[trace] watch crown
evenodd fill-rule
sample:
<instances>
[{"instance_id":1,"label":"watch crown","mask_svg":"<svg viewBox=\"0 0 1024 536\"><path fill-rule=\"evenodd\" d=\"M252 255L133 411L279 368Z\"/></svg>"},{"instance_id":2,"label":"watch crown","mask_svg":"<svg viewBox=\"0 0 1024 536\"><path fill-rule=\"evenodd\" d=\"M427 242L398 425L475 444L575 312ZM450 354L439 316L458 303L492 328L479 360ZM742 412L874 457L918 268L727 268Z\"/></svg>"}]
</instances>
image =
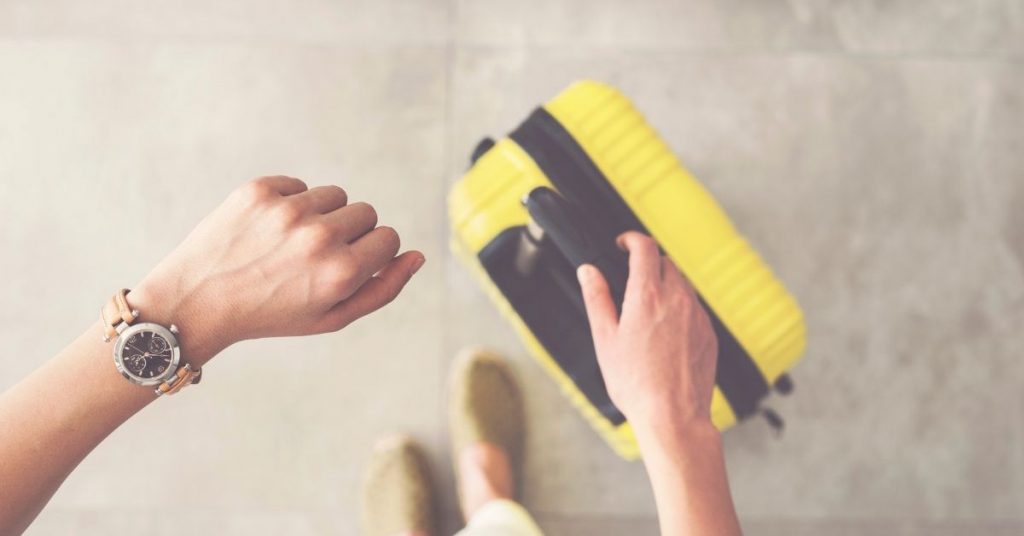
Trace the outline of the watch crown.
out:
<instances>
[{"instance_id":1,"label":"watch crown","mask_svg":"<svg viewBox=\"0 0 1024 536\"><path fill-rule=\"evenodd\" d=\"M172 324L169 329L173 334L178 335L179 333L178 327L176 325Z\"/></svg>"}]
</instances>

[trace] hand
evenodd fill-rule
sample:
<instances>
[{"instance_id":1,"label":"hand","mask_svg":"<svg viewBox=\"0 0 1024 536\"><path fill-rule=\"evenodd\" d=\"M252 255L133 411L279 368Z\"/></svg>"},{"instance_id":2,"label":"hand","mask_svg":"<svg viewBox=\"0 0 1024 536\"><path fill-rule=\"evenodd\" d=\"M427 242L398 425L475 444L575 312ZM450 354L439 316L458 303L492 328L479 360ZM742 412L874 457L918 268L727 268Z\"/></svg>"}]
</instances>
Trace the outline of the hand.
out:
<instances>
[{"instance_id":1,"label":"hand","mask_svg":"<svg viewBox=\"0 0 1024 536\"><path fill-rule=\"evenodd\" d=\"M693 289L671 260L661 256L654 240L638 232L626 232L618 238L619 245L629 253L629 274L620 318L612 300L607 283L600 271L591 265L582 265L578 272L599 362L611 399L636 428L710 421L710 403L714 385L717 354L717 341L709 320Z\"/></svg>"},{"instance_id":2,"label":"hand","mask_svg":"<svg viewBox=\"0 0 1024 536\"><path fill-rule=\"evenodd\" d=\"M390 227L377 227L377 213L368 203L348 203L346 192L337 186L308 187L299 179L281 176L259 178L239 187L195 228L190 235L129 294L129 302L142 313L142 320L179 325L184 357L198 366L231 344L246 339L334 332L392 301L425 260L420 252L412 251L399 255L399 235Z\"/></svg>"}]
</instances>

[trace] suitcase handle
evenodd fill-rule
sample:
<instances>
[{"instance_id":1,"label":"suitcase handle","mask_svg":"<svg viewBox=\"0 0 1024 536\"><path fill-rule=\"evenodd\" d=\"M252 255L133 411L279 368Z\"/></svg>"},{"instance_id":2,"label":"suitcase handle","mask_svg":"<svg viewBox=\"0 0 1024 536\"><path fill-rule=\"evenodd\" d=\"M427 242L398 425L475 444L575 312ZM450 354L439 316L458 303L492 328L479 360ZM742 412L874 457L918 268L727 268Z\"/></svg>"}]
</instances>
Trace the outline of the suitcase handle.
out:
<instances>
[{"instance_id":1,"label":"suitcase handle","mask_svg":"<svg viewBox=\"0 0 1024 536\"><path fill-rule=\"evenodd\" d=\"M524 203L532 219L575 269L585 264L591 264L600 270L608 283L614 303L620 314L623 301L628 273L628 255L618 247L615 241L616 237L597 219L586 214L551 188L545 187L537 187L524 198Z\"/></svg>"}]
</instances>

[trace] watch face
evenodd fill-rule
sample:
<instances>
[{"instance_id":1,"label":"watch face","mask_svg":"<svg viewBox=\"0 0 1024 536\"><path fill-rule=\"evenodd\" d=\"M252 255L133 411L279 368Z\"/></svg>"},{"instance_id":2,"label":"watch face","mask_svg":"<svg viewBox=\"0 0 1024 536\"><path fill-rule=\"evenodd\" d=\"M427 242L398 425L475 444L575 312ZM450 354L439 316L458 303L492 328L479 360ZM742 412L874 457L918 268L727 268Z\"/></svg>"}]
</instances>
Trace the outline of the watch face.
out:
<instances>
[{"instance_id":1,"label":"watch face","mask_svg":"<svg viewBox=\"0 0 1024 536\"><path fill-rule=\"evenodd\" d=\"M123 367L130 374L144 380L158 378L165 373L172 362L172 346L165 336L154 330L144 329L126 335L123 347L120 348L120 356Z\"/></svg>"}]
</instances>

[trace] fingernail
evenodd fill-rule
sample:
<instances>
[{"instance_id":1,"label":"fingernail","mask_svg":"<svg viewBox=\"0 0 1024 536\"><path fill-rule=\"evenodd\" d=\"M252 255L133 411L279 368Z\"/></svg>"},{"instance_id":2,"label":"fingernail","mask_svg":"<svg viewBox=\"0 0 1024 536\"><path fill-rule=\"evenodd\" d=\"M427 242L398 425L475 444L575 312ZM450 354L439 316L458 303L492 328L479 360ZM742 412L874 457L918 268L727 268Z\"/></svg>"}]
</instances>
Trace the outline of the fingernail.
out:
<instances>
[{"instance_id":1,"label":"fingernail","mask_svg":"<svg viewBox=\"0 0 1024 536\"><path fill-rule=\"evenodd\" d=\"M578 267L577 271L577 275L578 279L581 284L585 284L589 282L593 279L593 273L594 267L588 264L583 264Z\"/></svg>"},{"instance_id":2,"label":"fingernail","mask_svg":"<svg viewBox=\"0 0 1024 536\"><path fill-rule=\"evenodd\" d=\"M618 248L624 251L626 251L627 250L624 238L627 236L627 233L621 233L616 239L616 244Z\"/></svg>"},{"instance_id":3,"label":"fingernail","mask_svg":"<svg viewBox=\"0 0 1024 536\"><path fill-rule=\"evenodd\" d=\"M425 264L425 257L419 256L414 262L411 269L411 274L413 275L418 272L421 267Z\"/></svg>"}]
</instances>

